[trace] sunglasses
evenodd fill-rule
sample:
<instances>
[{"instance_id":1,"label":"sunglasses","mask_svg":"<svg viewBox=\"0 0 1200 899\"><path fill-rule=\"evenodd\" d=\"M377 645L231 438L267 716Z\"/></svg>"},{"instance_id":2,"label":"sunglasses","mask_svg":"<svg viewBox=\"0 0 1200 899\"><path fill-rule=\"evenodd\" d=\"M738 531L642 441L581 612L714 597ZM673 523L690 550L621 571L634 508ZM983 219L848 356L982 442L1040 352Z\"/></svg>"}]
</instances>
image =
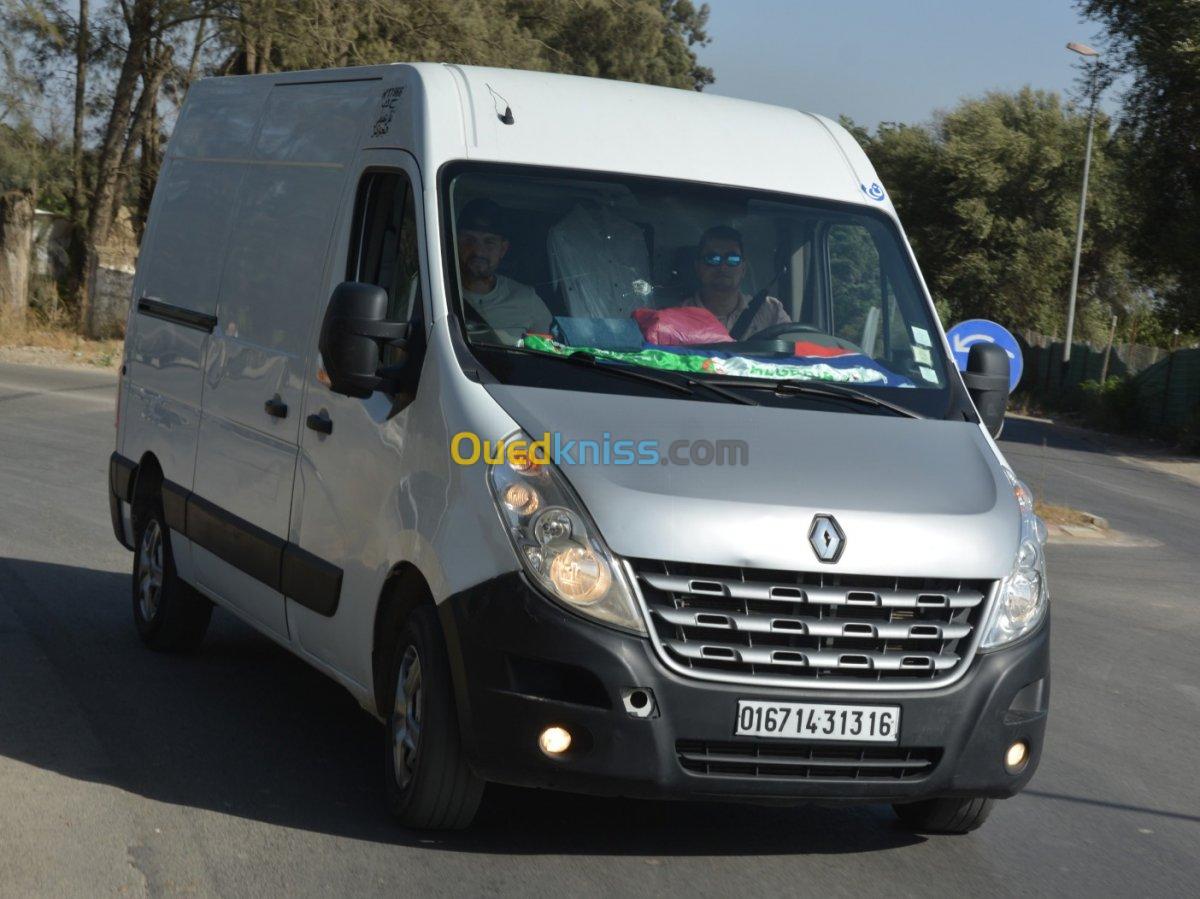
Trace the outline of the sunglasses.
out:
<instances>
[{"instance_id":1,"label":"sunglasses","mask_svg":"<svg viewBox=\"0 0 1200 899\"><path fill-rule=\"evenodd\" d=\"M729 253L725 254L715 253L709 253L700 255L700 260L706 265L712 267L719 267L723 263L728 267L735 268L741 265L743 260L743 255L740 253Z\"/></svg>"}]
</instances>

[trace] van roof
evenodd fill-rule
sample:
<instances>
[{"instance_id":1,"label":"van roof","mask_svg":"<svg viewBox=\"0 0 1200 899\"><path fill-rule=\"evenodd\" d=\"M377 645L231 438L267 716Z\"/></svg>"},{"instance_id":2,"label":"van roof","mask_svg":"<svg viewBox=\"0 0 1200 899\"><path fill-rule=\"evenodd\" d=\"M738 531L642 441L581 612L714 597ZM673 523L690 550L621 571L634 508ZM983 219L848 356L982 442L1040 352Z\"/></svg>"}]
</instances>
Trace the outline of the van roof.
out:
<instances>
[{"instance_id":1,"label":"van roof","mask_svg":"<svg viewBox=\"0 0 1200 899\"><path fill-rule=\"evenodd\" d=\"M411 104L412 131L399 127L381 134L366 126L362 146L398 146L414 142L428 175L450 159L470 159L646 175L762 189L881 207L895 214L866 155L846 129L825 117L777 106L680 89L561 74L436 63L398 63L389 65L204 80L198 93L203 95L223 81L221 94L240 93L231 81L262 97L267 83L296 85L351 80L376 83L363 87L377 97L390 88L403 87L404 104ZM380 105L372 103L370 117L374 122Z\"/></svg>"}]
</instances>

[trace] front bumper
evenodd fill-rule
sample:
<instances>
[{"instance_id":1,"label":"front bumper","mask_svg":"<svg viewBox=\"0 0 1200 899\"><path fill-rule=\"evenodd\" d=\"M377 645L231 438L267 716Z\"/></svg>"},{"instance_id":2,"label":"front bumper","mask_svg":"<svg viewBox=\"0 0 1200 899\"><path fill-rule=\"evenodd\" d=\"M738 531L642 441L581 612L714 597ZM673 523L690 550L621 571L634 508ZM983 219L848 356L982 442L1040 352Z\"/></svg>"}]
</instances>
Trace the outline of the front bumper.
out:
<instances>
[{"instance_id":1,"label":"front bumper","mask_svg":"<svg viewBox=\"0 0 1200 899\"><path fill-rule=\"evenodd\" d=\"M604 795L656 798L717 798L759 800L907 801L936 796L1012 796L1028 783L1040 759L1048 707L1049 679L1049 623L1011 648L976 655L969 670L955 684L935 690L905 692L823 691L716 684L678 676L659 662L649 640L585 621L548 601L517 572L496 578L448 599L439 607L452 663L459 716L468 757L479 776L496 782ZM863 776L853 771L837 776L783 776L767 773L699 773L682 765L678 743L759 746L877 747L882 744L845 744L734 737L737 699L902 706L900 746L936 760L916 777ZM550 724L566 727L575 737L563 758L549 758L536 746L539 733ZM622 689L648 688L657 701L657 716L639 719L625 709ZM1030 760L1018 774L1007 773L1002 760L1007 747L1020 738L1029 744Z\"/></svg>"}]
</instances>

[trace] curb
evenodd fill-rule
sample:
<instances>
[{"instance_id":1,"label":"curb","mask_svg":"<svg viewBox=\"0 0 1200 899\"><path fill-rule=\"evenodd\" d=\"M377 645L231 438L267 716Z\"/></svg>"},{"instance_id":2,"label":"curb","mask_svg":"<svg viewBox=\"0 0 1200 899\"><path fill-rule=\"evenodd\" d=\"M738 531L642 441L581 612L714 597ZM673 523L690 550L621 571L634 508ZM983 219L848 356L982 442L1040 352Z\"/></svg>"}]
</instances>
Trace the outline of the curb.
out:
<instances>
[{"instance_id":1,"label":"curb","mask_svg":"<svg viewBox=\"0 0 1200 899\"><path fill-rule=\"evenodd\" d=\"M1106 518L1081 510L1076 510L1086 523L1082 524L1071 524L1047 523L1048 542L1102 541L1115 535L1110 530L1109 523Z\"/></svg>"}]
</instances>

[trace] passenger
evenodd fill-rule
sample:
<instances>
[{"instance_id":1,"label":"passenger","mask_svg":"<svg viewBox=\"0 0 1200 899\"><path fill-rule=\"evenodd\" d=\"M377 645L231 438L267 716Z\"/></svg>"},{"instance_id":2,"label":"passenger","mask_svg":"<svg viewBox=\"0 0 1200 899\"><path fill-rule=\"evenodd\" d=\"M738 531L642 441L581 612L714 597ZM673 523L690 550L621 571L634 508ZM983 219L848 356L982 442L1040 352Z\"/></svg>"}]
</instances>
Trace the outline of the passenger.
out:
<instances>
[{"instance_id":1,"label":"passenger","mask_svg":"<svg viewBox=\"0 0 1200 899\"><path fill-rule=\"evenodd\" d=\"M739 289L745 274L742 234L730 226L718 225L706 230L698 243L695 267L700 289L679 305L706 308L721 322L736 340L743 340L771 326L792 321L778 298L765 296L748 320L742 318L753 299Z\"/></svg>"},{"instance_id":2,"label":"passenger","mask_svg":"<svg viewBox=\"0 0 1200 899\"><path fill-rule=\"evenodd\" d=\"M487 325L506 343L515 343L527 330L542 333L549 331L551 312L531 287L497 273L497 269L510 247L502 212L497 203L481 198L468 202L459 214L457 224L457 246L463 298Z\"/></svg>"}]
</instances>

